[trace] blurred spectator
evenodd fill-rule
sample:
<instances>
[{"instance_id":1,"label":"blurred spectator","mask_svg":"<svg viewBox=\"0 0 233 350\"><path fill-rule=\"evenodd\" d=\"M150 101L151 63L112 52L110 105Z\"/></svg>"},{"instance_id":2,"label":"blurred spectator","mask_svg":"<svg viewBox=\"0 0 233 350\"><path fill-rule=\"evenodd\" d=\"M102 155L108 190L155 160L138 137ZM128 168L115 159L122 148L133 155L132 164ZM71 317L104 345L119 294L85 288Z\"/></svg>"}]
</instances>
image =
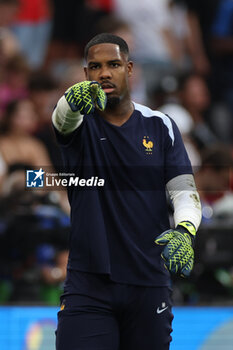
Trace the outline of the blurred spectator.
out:
<instances>
[{"instance_id":1,"label":"blurred spectator","mask_svg":"<svg viewBox=\"0 0 233 350\"><path fill-rule=\"evenodd\" d=\"M59 96L58 88L58 84L56 80L47 72L39 71L35 71L30 75L28 84L29 96L30 100L33 102L37 115L38 113L39 129L44 128L44 125L48 125L48 121L50 122L52 113L55 105L56 104L56 100Z\"/></svg>"},{"instance_id":2,"label":"blurred spectator","mask_svg":"<svg viewBox=\"0 0 233 350\"><path fill-rule=\"evenodd\" d=\"M6 113L0 124L1 136L3 136L15 133L15 134L25 136L32 135L37 129L39 120L33 105L28 98L13 101L7 106Z\"/></svg>"},{"instance_id":3,"label":"blurred spectator","mask_svg":"<svg viewBox=\"0 0 233 350\"><path fill-rule=\"evenodd\" d=\"M163 80L159 91L156 90L154 94L155 107L168 115L175 120L181 133L193 166L197 167L201 164L200 155L200 150L211 145L218 144L219 140L215 134L213 133L208 124L211 119L213 113L209 90L203 77L194 73L189 73L184 75L177 81L173 76L169 79ZM194 171L198 170L195 167Z\"/></svg>"},{"instance_id":4,"label":"blurred spectator","mask_svg":"<svg viewBox=\"0 0 233 350\"><path fill-rule=\"evenodd\" d=\"M8 105L0 126L0 153L6 165L6 168L13 164L18 163L28 164L35 168L43 166L51 166L51 162L45 148L41 142L31 135L38 128L38 117L33 106L32 102L27 99L20 100L15 100Z\"/></svg>"},{"instance_id":5,"label":"blurred spectator","mask_svg":"<svg viewBox=\"0 0 233 350\"><path fill-rule=\"evenodd\" d=\"M149 0L144 1L143 3L138 1L130 1L116 0L116 14L128 22L132 29L133 34L135 37L135 49L133 53L135 59L141 63L154 62L167 64L172 64L172 60L176 55L170 47L170 38L173 38L171 31L171 18L169 10L168 1L166 0L156 2Z\"/></svg>"},{"instance_id":6,"label":"blurred spectator","mask_svg":"<svg viewBox=\"0 0 233 350\"><path fill-rule=\"evenodd\" d=\"M46 63L51 69L51 66L55 65L61 61L76 57L80 57L79 48L80 43L81 39L81 34L82 30L80 27L77 34L76 26L79 26L80 18L83 14L84 0L77 1L75 0L69 0L65 2L62 0L53 0L53 14L52 31L51 40L49 46L47 59Z\"/></svg>"},{"instance_id":7,"label":"blurred spectator","mask_svg":"<svg viewBox=\"0 0 233 350\"><path fill-rule=\"evenodd\" d=\"M232 73L231 54L230 52L232 31L232 0L207 0L203 2L202 0L173 0L185 4L188 10L188 15L189 25L191 32L192 39L190 43L196 53L197 63L202 56L198 47L203 51L200 45L196 45L197 40L203 46L209 62L209 69L208 84L210 93L215 105L213 114L209 123L222 142L232 144L233 119L231 115L233 110L231 80L232 82ZM196 70L198 72L205 75L208 71Z\"/></svg>"},{"instance_id":8,"label":"blurred spectator","mask_svg":"<svg viewBox=\"0 0 233 350\"><path fill-rule=\"evenodd\" d=\"M158 110L168 115L175 121L180 131L184 144L190 160L193 167L193 171L196 172L201 163L201 159L200 154L195 144L192 139L191 134L194 127L194 123L190 114L186 109L176 102L168 102L159 107L158 106Z\"/></svg>"},{"instance_id":9,"label":"blurred spectator","mask_svg":"<svg viewBox=\"0 0 233 350\"><path fill-rule=\"evenodd\" d=\"M199 74L204 75L209 74L211 68L209 60L207 55L206 48L203 37L202 28L199 21L199 14L195 11L196 7L196 3L194 1L184 0L172 0L172 3L177 5L179 7L186 9L185 14L187 26L188 28L186 40L187 49L191 59L192 65L192 70ZM208 18L209 20L209 15Z\"/></svg>"},{"instance_id":10,"label":"blurred spectator","mask_svg":"<svg viewBox=\"0 0 233 350\"><path fill-rule=\"evenodd\" d=\"M135 1L131 0L131 1L116 0L115 3L116 14L127 22L128 22L131 27L135 40L135 47L132 53L134 60L142 64L145 70L146 78L150 87L152 84L156 84L156 81L149 81L149 75L155 75L153 80L159 79L156 75L158 70L163 73L167 71L173 70L173 64L168 40L171 36L171 32L170 28L171 18L168 11L168 0L157 1L156 3L152 0L147 0L143 2Z\"/></svg>"},{"instance_id":11,"label":"blurred spectator","mask_svg":"<svg viewBox=\"0 0 233 350\"><path fill-rule=\"evenodd\" d=\"M16 99L25 98L28 94L28 81L30 70L25 59L20 55L18 54L11 57L7 60L5 64L4 69L3 79L0 85L0 120L2 115L6 108L7 104Z\"/></svg>"},{"instance_id":12,"label":"blurred spectator","mask_svg":"<svg viewBox=\"0 0 233 350\"><path fill-rule=\"evenodd\" d=\"M57 76L59 84L59 90L60 96L64 94L64 90L65 91L71 86L78 82L84 81L86 78L85 79L84 69L84 65L82 60L77 60L77 59L64 66L62 73Z\"/></svg>"},{"instance_id":13,"label":"blurred spectator","mask_svg":"<svg viewBox=\"0 0 233 350\"><path fill-rule=\"evenodd\" d=\"M175 44L179 45L180 55L183 58L181 63L183 72L191 70L203 75L208 74L210 70L210 66L205 50L201 34L200 27L197 16L193 13L188 12L186 6L182 2L182 0L170 0L170 8L172 16L172 23L174 34L177 39Z\"/></svg>"},{"instance_id":14,"label":"blurred spectator","mask_svg":"<svg viewBox=\"0 0 233 350\"><path fill-rule=\"evenodd\" d=\"M48 152L54 168L58 171L62 169L62 162L59 148L57 144L51 122L51 117L54 107L59 96L58 86L57 82L53 79L49 73L39 71L32 74L29 80L29 85L30 99L34 106L35 111L37 112L39 125L36 131L35 136L43 143L46 148Z\"/></svg>"},{"instance_id":15,"label":"blurred spectator","mask_svg":"<svg viewBox=\"0 0 233 350\"><path fill-rule=\"evenodd\" d=\"M97 34L100 33L106 32L107 33L111 33L115 35L117 35L123 38L127 43L129 47L130 52L134 51L135 47L135 37L131 27L129 23L123 19L118 16L113 14L109 14L109 15L103 17L96 23L95 28Z\"/></svg>"},{"instance_id":16,"label":"blurred spectator","mask_svg":"<svg viewBox=\"0 0 233 350\"><path fill-rule=\"evenodd\" d=\"M232 258L233 197L233 159L229 148L225 146L219 145L206 148L202 153L202 163L195 175L195 180L200 196L202 207L202 220L197 239L195 249L195 263L193 273L191 279L187 280L176 279L174 282L174 288L175 292L174 296L176 303L196 303L211 303L215 304L219 302L224 303L228 301L231 303L233 287Z\"/></svg>"},{"instance_id":17,"label":"blurred spectator","mask_svg":"<svg viewBox=\"0 0 233 350\"><path fill-rule=\"evenodd\" d=\"M67 254L67 247L69 227L69 217L62 209L59 204L59 197L54 193L43 191L25 191L25 171L28 167L27 163L9 166L8 176L4 180L4 193L0 198L0 277L1 275L0 290L2 286L4 297L0 296L0 301L25 302L45 302L51 304L59 304L59 295L61 292L61 284L64 280Z\"/></svg>"},{"instance_id":18,"label":"blurred spectator","mask_svg":"<svg viewBox=\"0 0 233 350\"><path fill-rule=\"evenodd\" d=\"M22 53L24 54L31 68L34 69L38 68L42 66L47 52L47 48L50 37L51 25L51 21L50 0L19 0L19 9L13 25L12 24L12 29L18 39Z\"/></svg>"},{"instance_id":19,"label":"blurred spectator","mask_svg":"<svg viewBox=\"0 0 233 350\"><path fill-rule=\"evenodd\" d=\"M20 48L20 46L17 39L13 33L10 27L14 19L19 6L18 0L0 0L0 54L1 60L0 58L0 63L3 63L5 59L10 57L15 54L19 52Z\"/></svg>"},{"instance_id":20,"label":"blurred spectator","mask_svg":"<svg viewBox=\"0 0 233 350\"><path fill-rule=\"evenodd\" d=\"M47 60L47 66L50 67L62 64L62 62L77 59L82 59L82 53L85 45L95 33L94 27L96 22L104 15L110 11L110 7L107 3L107 0L103 1L68 0L64 2L63 0L53 0L53 23L52 34Z\"/></svg>"},{"instance_id":21,"label":"blurred spectator","mask_svg":"<svg viewBox=\"0 0 233 350\"><path fill-rule=\"evenodd\" d=\"M208 88L204 79L200 76L194 73L189 74L185 75L181 78L180 83L180 97L182 102L185 107L190 113L192 117L194 124L204 123L204 113L210 105L211 100L210 99L210 94Z\"/></svg>"},{"instance_id":22,"label":"blurred spectator","mask_svg":"<svg viewBox=\"0 0 233 350\"><path fill-rule=\"evenodd\" d=\"M212 40L213 62L213 73L212 77L214 97L224 102L230 107L231 113L233 115L233 89L232 83L233 79L233 63L232 65L233 57L233 2L230 0L219 0L217 11L213 21L211 30ZM233 132L233 123L231 125L231 136ZM233 122L233 116L232 117Z\"/></svg>"},{"instance_id":23,"label":"blurred spectator","mask_svg":"<svg viewBox=\"0 0 233 350\"><path fill-rule=\"evenodd\" d=\"M15 164L24 164L28 165L28 169L38 169L42 167L50 172L54 171L47 149L39 139L31 135L38 127L38 118L31 100L23 99L25 100L18 100L11 102L8 106L0 127L0 154L2 161L0 176L0 190L6 193L7 185L5 181L8 175L8 169ZM55 195L58 197L58 201L63 211L69 214L70 207L67 198L66 191L60 191ZM17 186L21 186L21 189L25 190L25 172L23 179L18 177L13 179L13 181Z\"/></svg>"},{"instance_id":24,"label":"blurred spectator","mask_svg":"<svg viewBox=\"0 0 233 350\"><path fill-rule=\"evenodd\" d=\"M182 105L190 114L194 123L192 134L199 148L206 147L218 143L218 139L212 131L208 125L208 123L211 119L211 100L210 93L208 87L204 78L199 75L191 73L184 76L180 79L179 98Z\"/></svg>"},{"instance_id":25,"label":"blurred spectator","mask_svg":"<svg viewBox=\"0 0 233 350\"><path fill-rule=\"evenodd\" d=\"M171 4L169 0L158 0L160 1L147 0L142 2L138 1L133 1L115 0L116 6L116 14L128 22L135 37L135 49L133 55L134 60L142 64L147 84L148 92L152 89L159 85L160 81L167 75L177 75L180 71L182 72L190 68L187 58L187 47L186 42L189 34L185 10L178 7L173 3Z\"/></svg>"},{"instance_id":26,"label":"blurred spectator","mask_svg":"<svg viewBox=\"0 0 233 350\"><path fill-rule=\"evenodd\" d=\"M206 148L202 155L202 164L195 177L196 183L200 196L202 202L203 224L217 218L221 219L232 218L233 206L233 193L232 180L233 162L233 158L228 148L223 146L214 146L216 147Z\"/></svg>"},{"instance_id":27,"label":"blurred spectator","mask_svg":"<svg viewBox=\"0 0 233 350\"><path fill-rule=\"evenodd\" d=\"M47 285L51 285L56 284L65 280L66 274L66 269L68 258L68 254L67 250L63 250L61 251L60 252L56 254L52 253L52 259L51 259L50 255L48 260L48 257L44 263L43 261L43 267L41 271L41 273L43 280ZM46 250L46 247L42 246L40 246L40 255L42 255L41 249L42 251ZM40 258L40 264L41 262L41 256Z\"/></svg>"},{"instance_id":28,"label":"blurred spectator","mask_svg":"<svg viewBox=\"0 0 233 350\"><path fill-rule=\"evenodd\" d=\"M212 51L211 46L211 34L212 24L215 16L217 12L219 0L174 0L177 2L185 4L188 10L189 25L192 32L192 35L194 42L193 44L197 47L196 54L198 55L202 53L202 49L199 45L203 43L204 47L204 51L207 55L211 62ZM201 50L199 52L198 46Z\"/></svg>"}]
</instances>

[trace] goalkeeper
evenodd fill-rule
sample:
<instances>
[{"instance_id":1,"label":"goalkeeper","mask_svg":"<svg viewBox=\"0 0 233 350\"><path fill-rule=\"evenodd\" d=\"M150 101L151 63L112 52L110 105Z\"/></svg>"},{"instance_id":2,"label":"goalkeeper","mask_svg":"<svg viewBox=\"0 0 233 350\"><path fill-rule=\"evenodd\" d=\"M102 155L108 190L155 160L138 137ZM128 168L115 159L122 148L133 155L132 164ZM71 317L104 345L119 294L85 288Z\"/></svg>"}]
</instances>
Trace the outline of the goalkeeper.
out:
<instances>
[{"instance_id":1,"label":"goalkeeper","mask_svg":"<svg viewBox=\"0 0 233 350\"><path fill-rule=\"evenodd\" d=\"M99 34L88 43L84 51L86 81L78 83L68 89L58 102L52 116L55 132L62 152L66 173L77 171L75 175L84 177L93 176L104 179L104 187L68 187L68 195L71 207L71 221L70 248L64 292L61 298L61 309L58 314L58 324L56 342L56 350L103 350L168 350L171 342L172 320L171 285L170 274L178 274L186 278L190 275L194 261L194 241L201 218L201 208L192 173L192 169L177 126L171 118L160 112L133 102L130 96L129 80L133 72L133 64L129 59L128 46L122 38L109 34ZM167 192L173 204L175 228L170 229L167 204Z\"/></svg>"}]
</instances>

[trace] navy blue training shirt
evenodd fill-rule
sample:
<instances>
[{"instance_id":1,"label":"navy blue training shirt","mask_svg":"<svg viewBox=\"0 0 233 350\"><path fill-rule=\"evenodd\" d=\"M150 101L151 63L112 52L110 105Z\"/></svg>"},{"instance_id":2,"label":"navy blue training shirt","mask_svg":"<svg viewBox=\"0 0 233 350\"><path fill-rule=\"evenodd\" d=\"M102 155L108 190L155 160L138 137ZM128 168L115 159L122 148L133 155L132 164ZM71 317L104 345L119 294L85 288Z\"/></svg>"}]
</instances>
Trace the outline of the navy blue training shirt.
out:
<instances>
[{"instance_id":1,"label":"navy blue training shirt","mask_svg":"<svg viewBox=\"0 0 233 350\"><path fill-rule=\"evenodd\" d=\"M95 111L93 115L85 115L82 124L69 138L68 142L64 143L63 137L56 132L61 147L66 172L74 173L80 178L89 179L93 176L97 179L104 179L104 186L74 186L68 187L68 195L71 207L71 221L70 248L68 268L91 273L108 274L112 280L116 282L147 286L169 286L169 274L165 268L161 256L162 247L154 243L155 237L169 228L168 212L165 187L167 182L178 175L192 173L191 166L178 129L173 120L162 113L134 103L135 109L130 118L121 126L113 125L105 120Z\"/></svg>"}]
</instances>

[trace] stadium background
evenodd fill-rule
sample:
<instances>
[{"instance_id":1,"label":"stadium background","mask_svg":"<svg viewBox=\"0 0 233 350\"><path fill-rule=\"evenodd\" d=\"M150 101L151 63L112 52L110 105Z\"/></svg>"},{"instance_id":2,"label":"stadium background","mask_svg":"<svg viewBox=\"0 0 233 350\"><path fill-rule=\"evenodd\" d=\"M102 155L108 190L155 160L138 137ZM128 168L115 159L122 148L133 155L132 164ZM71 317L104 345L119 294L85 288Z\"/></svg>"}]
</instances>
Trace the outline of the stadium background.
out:
<instances>
[{"instance_id":1,"label":"stadium background","mask_svg":"<svg viewBox=\"0 0 233 350\"><path fill-rule=\"evenodd\" d=\"M53 350L59 297L64 282L69 228L69 209L65 192L52 190L36 191L25 189L25 170L43 168L50 173L62 171L61 160L51 128L51 114L58 99L69 86L84 79L82 53L86 42L94 35L102 31L118 34L127 39L135 65L131 88L133 99L138 102L167 113L175 120L179 127L193 166L197 185L201 196L203 217L196 245L196 260L191 279L173 278L175 313L172 349L207 350L227 350L233 347L233 180L232 174L233 152L233 1L226 0L129 0L0 0L0 326L0 350ZM172 224L172 208L170 214Z\"/></svg>"}]
</instances>

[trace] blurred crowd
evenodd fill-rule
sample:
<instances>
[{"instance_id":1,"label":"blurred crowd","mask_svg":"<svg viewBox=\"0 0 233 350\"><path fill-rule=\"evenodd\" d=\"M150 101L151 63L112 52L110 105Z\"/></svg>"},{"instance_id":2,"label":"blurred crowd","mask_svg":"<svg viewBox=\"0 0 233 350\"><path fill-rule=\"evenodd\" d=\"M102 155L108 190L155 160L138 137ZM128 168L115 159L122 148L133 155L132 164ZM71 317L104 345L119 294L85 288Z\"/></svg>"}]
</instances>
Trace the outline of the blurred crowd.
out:
<instances>
[{"instance_id":1,"label":"blurred crowd","mask_svg":"<svg viewBox=\"0 0 233 350\"><path fill-rule=\"evenodd\" d=\"M233 2L229 0L78 0L0 0L0 263L0 303L16 303L39 302L58 305L59 295L64 281L68 250L67 245L69 229L69 208L64 191L26 191L25 186L25 170L45 167L58 172L62 169L62 163L51 125L51 115L56 102L68 87L84 79L82 54L84 46L93 35L103 32L109 32L123 37L128 42L134 66L134 74L131 81L131 89L133 100L168 114L178 125L191 161L202 203L203 218L200 230L200 242L197 246L197 259L192 278L188 281L174 280L175 303L207 302L212 294L214 300L233 296L233 254L228 253L233 250L233 180L232 174L233 162Z\"/></svg>"}]
</instances>

